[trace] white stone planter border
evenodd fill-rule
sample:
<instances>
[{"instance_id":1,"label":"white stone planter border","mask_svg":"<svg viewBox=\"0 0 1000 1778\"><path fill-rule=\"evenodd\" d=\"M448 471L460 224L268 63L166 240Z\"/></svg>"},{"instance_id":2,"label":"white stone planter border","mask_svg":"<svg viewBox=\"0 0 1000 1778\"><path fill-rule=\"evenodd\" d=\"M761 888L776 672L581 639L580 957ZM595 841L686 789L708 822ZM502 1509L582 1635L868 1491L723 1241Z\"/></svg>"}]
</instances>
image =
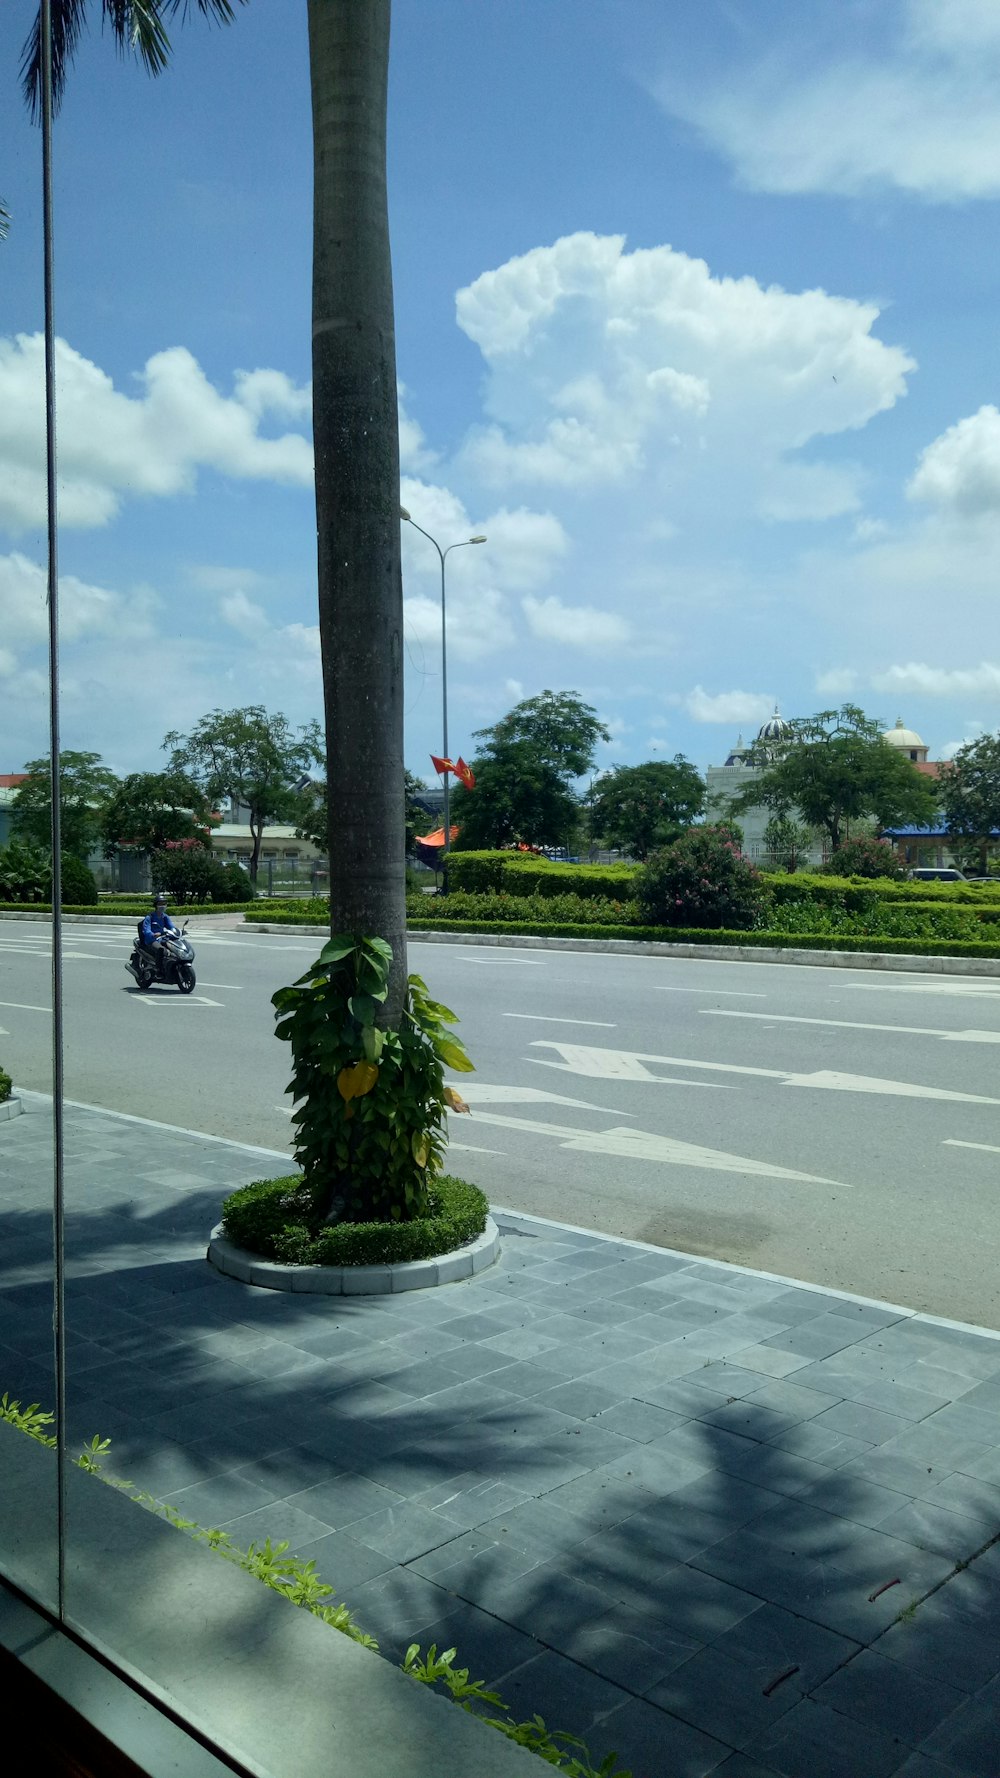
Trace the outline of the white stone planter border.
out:
<instances>
[{"instance_id":1,"label":"white stone planter border","mask_svg":"<svg viewBox=\"0 0 1000 1778\"><path fill-rule=\"evenodd\" d=\"M22 1114L23 1108L20 1098L13 1096L0 1104L0 1123Z\"/></svg>"},{"instance_id":2,"label":"white stone planter border","mask_svg":"<svg viewBox=\"0 0 1000 1778\"><path fill-rule=\"evenodd\" d=\"M242 1282L276 1290L332 1295L380 1295L433 1287L462 1280L489 1268L500 1257L500 1233L492 1217L488 1217L484 1232L473 1241L446 1254L433 1258L375 1266L293 1266L265 1260L233 1243L224 1235L221 1223L212 1230L207 1257L219 1271Z\"/></svg>"}]
</instances>

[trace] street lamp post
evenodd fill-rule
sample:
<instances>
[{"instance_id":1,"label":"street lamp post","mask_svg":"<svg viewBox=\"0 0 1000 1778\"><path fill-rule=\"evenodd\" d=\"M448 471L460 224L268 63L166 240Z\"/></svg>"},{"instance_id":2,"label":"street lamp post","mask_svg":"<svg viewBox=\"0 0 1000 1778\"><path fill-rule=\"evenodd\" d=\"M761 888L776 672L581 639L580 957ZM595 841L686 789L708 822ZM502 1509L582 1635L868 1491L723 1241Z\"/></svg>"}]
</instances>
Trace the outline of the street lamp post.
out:
<instances>
[{"instance_id":1,"label":"street lamp post","mask_svg":"<svg viewBox=\"0 0 1000 1778\"><path fill-rule=\"evenodd\" d=\"M400 507L400 517L427 538L437 551L440 561L441 583L442 718L443 732L442 758L448 759L447 654L446 621L446 556L455 548L486 543L486 535L475 535L442 548L436 539L413 520L407 509ZM447 894L448 882L448 861L450 849L450 811L449 772L443 774L444 799L443 891Z\"/></svg>"}]
</instances>

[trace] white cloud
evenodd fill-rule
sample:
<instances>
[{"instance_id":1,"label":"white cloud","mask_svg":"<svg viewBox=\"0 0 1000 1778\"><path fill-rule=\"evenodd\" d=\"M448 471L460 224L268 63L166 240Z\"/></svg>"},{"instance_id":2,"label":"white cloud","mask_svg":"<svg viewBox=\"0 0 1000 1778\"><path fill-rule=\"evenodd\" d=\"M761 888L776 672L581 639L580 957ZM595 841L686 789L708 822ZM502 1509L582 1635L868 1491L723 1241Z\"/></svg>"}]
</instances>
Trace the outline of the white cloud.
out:
<instances>
[{"instance_id":1,"label":"white cloud","mask_svg":"<svg viewBox=\"0 0 1000 1778\"><path fill-rule=\"evenodd\" d=\"M672 57L669 70L651 84L668 112L694 125L709 145L731 161L743 183L753 189L784 193L826 192L850 195L893 187L932 203L1000 194L1000 16L994 0L882 0L877 8L789 8L782 23L762 36L732 34L733 59L706 78Z\"/></svg>"},{"instance_id":2,"label":"white cloud","mask_svg":"<svg viewBox=\"0 0 1000 1778\"><path fill-rule=\"evenodd\" d=\"M541 483L569 492L641 487L661 527L670 527L676 511L691 525L693 503L715 504L724 486L729 513L748 510L783 519L825 519L858 508L860 475L853 465L798 461L796 453L815 439L860 428L903 396L912 358L873 336L878 307L816 290L794 293L747 278L714 277L705 263L667 246L626 252L623 237L580 233L532 250L479 277L457 295L458 323L480 348L489 367L485 424L471 429L456 465L491 487Z\"/></svg>"},{"instance_id":3,"label":"white cloud","mask_svg":"<svg viewBox=\"0 0 1000 1778\"><path fill-rule=\"evenodd\" d=\"M296 432L272 438L260 435L257 424L267 412L289 413L308 398L278 372L238 373L234 397L223 396L213 387L190 352L179 346L154 354L136 379L141 393L124 395L99 367L59 339L56 348L60 522L69 527L96 527L112 520L126 495L168 496L193 490L199 468L210 468L230 477L306 487L312 482L312 451L308 440ZM15 532L44 525L46 510L42 336L24 334L0 342L0 524Z\"/></svg>"},{"instance_id":4,"label":"white cloud","mask_svg":"<svg viewBox=\"0 0 1000 1778\"><path fill-rule=\"evenodd\" d=\"M831 669L816 675L815 688L819 695L846 698L856 690L860 678L854 669L844 668L842 669Z\"/></svg>"},{"instance_id":5,"label":"white cloud","mask_svg":"<svg viewBox=\"0 0 1000 1778\"><path fill-rule=\"evenodd\" d=\"M262 606L250 600L243 590L234 590L223 595L220 601L220 612L229 625L250 640L256 640L269 633L271 626Z\"/></svg>"},{"instance_id":6,"label":"white cloud","mask_svg":"<svg viewBox=\"0 0 1000 1778\"><path fill-rule=\"evenodd\" d=\"M588 606L570 606L553 596L543 599L527 596L522 601L522 608L530 631L536 638L592 652L616 651L628 645L631 639L631 626L620 616Z\"/></svg>"},{"instance_id":7,"label":"white cloud","mask_svg":"<svg viewBox=\"0 0 1000 1778\"><path fill-rule=\"evenodd\" d=\"M925 448L907 490L910 497L972 517L1000 510L1000 412L993 404L986 404L974 414L957 422Z\"/></svg>"},{"instance_id":8,"label":"white cloud","mask_svg":"<svg viewBox=\"0 0 1000 1778\"><path fill-rule=\"evenodd\" d=\"M708 694L700 684L680 700L693 720L703 723L719 723L731 726L764 722L774 711L774 699L771 695L738 691Z\"/></svg>"},{"instance_id":9,"label":"white cloud","mask_svg":"<svg viewBox=\"0 0 1000 1778\"><path fill-rule=\"evenodd\" d=\"M965 698L970 696L1000 698L1000 664L984 661L975 667L951 669L935 667L917 662L895 665L872 675L871 682L874 689L884 692L899 691L935 697Z\"/></svg>"},{"instance_id":10,"label":"white cloud","mask_svg":"<svg viewBox=\"0 0 1000 1778\"><path fill-rule=\"evenodd\" d=\"M60 633L66 643L93 636L125 635L133 637L149 634L151 609L158 602L148 588L138 588L131 597L86 582L69 573L60 576ZM46 570L20 552L0 557L0 623L5 643L33 645L45 644L48 633Z\"/></svg>"},{"instance_id":11,"label":"white cloud","mask_svg":"<svg viewBox=\"0 0 1000 1778\"><path fill-rule=\"evenodd\" d=\"M437 462L437 454L430 449L422 427L409 413L406 406L407 390L401 381L397 388L400 464L402 473L416 475L432 467Z\"/></svg>"}]
</instances>

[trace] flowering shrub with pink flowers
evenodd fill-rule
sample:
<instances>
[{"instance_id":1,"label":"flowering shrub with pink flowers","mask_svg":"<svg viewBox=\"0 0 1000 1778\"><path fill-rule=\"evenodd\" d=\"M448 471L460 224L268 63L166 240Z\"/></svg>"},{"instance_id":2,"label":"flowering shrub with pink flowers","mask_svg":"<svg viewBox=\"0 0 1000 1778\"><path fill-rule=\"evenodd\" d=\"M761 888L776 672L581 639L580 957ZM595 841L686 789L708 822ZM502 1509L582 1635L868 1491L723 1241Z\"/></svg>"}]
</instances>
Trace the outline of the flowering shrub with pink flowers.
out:
<instances>
[{"instance_id":1,"label":"flowering shrub with pink flowers","mask_svg":"<svg viewBox=\"0 0 1000 1778\"><path fill-rule=\"evenodd\" d=\"M769 892L758 870L743 858L735 832L725 825L692 827L671 845L653 854L634 877L632 886L642 921L652 925L737 930L749 930L763 925L770 908Z\"/></svg>"}]
</instances>

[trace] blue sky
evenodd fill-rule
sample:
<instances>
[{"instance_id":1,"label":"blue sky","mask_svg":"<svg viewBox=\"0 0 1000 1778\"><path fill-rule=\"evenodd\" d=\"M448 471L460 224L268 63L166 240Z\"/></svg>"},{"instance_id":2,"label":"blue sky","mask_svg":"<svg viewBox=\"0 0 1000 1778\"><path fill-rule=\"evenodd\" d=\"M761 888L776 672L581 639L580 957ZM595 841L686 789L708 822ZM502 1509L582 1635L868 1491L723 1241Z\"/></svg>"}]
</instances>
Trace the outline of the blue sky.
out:
<instances>
[{"instance_id":1,"label":"blue sky","mask_svg":"<svg viewBox=\"0 0 1000 1778\"><path fill-rule=\"evenodd\" d=\"M474 732L544 686L581 692L613 730L600 765L685 753L704 768L771 711L803 715L849 698L890 724L900 713L939 757L1000 721L1000 430L995 253L1000 173L1000 7L988 0L556 0L394 0L390 179L405 505L444 544L485 530L489 544L449 557L450 744L471 758ZM300 722L320 711L308 418L311 155L305 0L251 0L229 29L176 25L172 68L156 82L118 58L95 13L55 132L65 745L97 750L120 772L156 765L163 735L214 708L260 701ZM19 105L16 68L35 0L8 0L0 15L0 189L14 220L0 254L0 771L45 749L39 137ZM437 557L404 526L409 767L424 776L441 741Z\"/></svg>"}]
</instances>

